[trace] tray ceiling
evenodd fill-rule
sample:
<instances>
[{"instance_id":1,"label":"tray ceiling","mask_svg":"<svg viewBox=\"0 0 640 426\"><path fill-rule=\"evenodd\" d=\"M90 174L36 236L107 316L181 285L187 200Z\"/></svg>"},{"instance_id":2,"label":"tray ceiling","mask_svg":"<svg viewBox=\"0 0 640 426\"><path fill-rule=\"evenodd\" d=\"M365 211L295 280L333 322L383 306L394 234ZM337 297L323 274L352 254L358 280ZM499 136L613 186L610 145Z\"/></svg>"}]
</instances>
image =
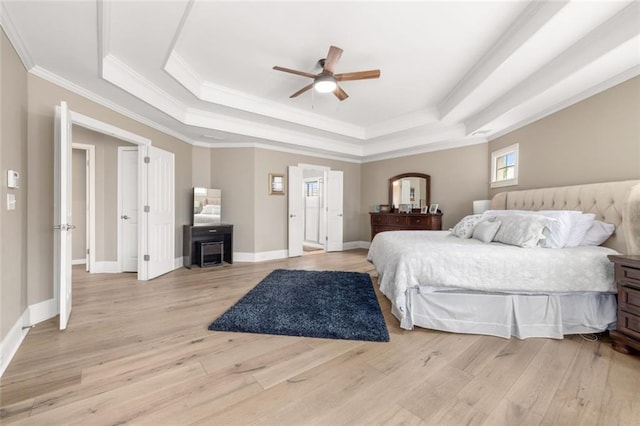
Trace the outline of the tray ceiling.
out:
<instances>
[{"instance_id":1,"label":"tray ceiling","mask_svg":"<svg viewBox=\"0 0 640 426\"><path fill-rule=\"evenodd\" d=\"M314 154L351 161L369 161L420 152L485 142L640 74L640 3L631 1L561 1L545 2L505 1L350 2L88 1L77 2L2 1L0 21L29 71L193 144L214 147L255 146ZM317 74L317 61L325 57L330 44L345 49L335 72L381 69L381 78L340 83L350 97L341 103L332 95L311 91L291 100L289 95L311 82L306 78L272 70L274 64Z\"/></svg>"}]
</instances>

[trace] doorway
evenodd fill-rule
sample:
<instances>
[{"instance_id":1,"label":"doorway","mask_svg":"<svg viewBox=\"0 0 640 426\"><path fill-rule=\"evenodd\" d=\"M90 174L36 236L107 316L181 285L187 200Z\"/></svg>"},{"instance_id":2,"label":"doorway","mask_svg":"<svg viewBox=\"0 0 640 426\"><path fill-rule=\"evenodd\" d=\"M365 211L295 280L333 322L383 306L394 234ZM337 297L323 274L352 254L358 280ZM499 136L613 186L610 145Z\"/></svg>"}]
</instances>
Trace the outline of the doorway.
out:
<instances>
[{"instance_id":1,"label":"doorway","mask_svg":"<svg viewBox=\"0 0 640 426\"><path fill-rule=\"evenodd\" d=\"M138 154L138 148L133 146L129 147L118 146L117 197L118 204L117 209L117 233L118 239L117 256L120 272L138 272L138 266Z\"/></svg>"},{"instance_id":2,"label":"doorway","mask_svg":"<svg viewBox=\"0 0 640 426\"><path fill-rule=\"evenodd\" d=\"M330 170L330 167L307 164L300 164L296 166L288 166L288 257L300 256L312 249L319 249L323 251L342 251L343 247L343 171Z\"/></svg>"}]
</instances>

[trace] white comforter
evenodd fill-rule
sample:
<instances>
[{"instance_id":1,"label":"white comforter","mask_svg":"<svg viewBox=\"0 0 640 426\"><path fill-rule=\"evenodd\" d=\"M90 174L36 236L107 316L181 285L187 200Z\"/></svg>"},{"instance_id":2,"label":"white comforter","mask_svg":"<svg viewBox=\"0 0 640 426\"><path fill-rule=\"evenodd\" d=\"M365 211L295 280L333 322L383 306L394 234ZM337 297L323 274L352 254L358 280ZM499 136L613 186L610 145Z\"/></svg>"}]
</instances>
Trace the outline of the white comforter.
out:
<instances>
[{"instance_id":1,"label":"white comforter","mask_svg":"<svg viewBox=\"0 0 640 426\"><path fill-rule=\"evenodd\" d=\"M474 239L462 239L449 235L449 231L392 231L377 234L373 240L368 253L368 260L373 263L379 275L380 289L404 316L405 312L405 293L408 288L423 287L453 289L466 289L491 292L522 293L616 292L612 265L607 259L607 254L618 254L614 250L598 246L556 249L538 248L523 248L497 243L486 244Z\"/></svg>"}]
</instances>

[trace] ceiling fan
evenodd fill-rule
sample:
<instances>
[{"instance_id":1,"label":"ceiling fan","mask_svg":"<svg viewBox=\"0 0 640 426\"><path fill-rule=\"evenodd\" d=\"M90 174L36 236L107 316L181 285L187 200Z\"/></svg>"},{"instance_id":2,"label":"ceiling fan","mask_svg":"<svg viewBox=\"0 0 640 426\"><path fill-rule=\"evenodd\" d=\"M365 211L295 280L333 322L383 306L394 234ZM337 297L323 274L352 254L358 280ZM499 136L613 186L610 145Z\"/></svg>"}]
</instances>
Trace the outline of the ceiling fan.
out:
<instances>
[{"instance_id":1,"label":"ceiling fan","mask_svg":"<svg viewBox=\"0 0 640 426\"><path fill-rule=\"evenodd\" d=\"M335 46L330 46L326 59L322 59L318 62L322 68L322 72L315 74L291 69L278 66L274 66L273 69L313 79L313 82L294 93L289 98L293 98L313 88L320 93L327 93L332 92L341 102L349 96L338 84L338 82L378 78L380 75L380 70L372 70L334 74L335 67L343 52L343 50Z\"/></svg>"}]
</instances>

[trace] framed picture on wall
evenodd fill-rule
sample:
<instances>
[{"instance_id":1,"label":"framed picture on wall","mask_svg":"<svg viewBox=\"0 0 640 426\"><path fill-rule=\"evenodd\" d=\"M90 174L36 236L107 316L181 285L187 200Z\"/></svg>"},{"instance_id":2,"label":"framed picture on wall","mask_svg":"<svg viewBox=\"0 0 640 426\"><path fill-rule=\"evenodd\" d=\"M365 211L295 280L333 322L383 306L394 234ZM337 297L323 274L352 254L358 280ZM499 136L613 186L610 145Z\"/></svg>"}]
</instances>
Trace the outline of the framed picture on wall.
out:
<instances>
[{"instance_id":1,"label":"framed picture on wall","mask_svg":"<svg viewBox=\"0 0 640 426\"><path fill-rule=\"evenodd\" d=\"M269 173L269 195L284 195L284 175L282 174Z\"/></svg>"}]
</instances>

